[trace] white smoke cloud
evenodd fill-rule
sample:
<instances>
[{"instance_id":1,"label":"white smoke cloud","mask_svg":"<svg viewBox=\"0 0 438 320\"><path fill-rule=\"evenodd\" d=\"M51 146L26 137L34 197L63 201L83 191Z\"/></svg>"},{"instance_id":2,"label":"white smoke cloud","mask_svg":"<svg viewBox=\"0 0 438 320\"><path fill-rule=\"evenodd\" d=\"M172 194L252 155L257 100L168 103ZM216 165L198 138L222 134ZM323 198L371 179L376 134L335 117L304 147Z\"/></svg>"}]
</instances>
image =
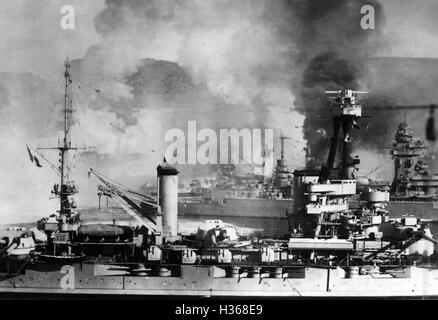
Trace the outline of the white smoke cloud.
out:
<instances>
[{"instance_id":1,"label":"white smoke cloud","mask_svg":"<svg viewBox=\"0 0 438 320\"><path fill-rule=\"evenodd\" d=\"M144 57L176 62L190 72L196 84L205 84L210 92L229 103L249 105L263 93L267 84L284 82L292 70L287 70L291 45L279 38L275 21L266 19L266 13L271 5L267 0L256 4L252 1L228 1L107 1L107 7L96 19L97 30L103 34L105 57L112 67L123 67L130 71ZM123 50L114 49L119 47L123 43ZM279 7L277 2L274 6Z\"/></svg>"}]
</instances>

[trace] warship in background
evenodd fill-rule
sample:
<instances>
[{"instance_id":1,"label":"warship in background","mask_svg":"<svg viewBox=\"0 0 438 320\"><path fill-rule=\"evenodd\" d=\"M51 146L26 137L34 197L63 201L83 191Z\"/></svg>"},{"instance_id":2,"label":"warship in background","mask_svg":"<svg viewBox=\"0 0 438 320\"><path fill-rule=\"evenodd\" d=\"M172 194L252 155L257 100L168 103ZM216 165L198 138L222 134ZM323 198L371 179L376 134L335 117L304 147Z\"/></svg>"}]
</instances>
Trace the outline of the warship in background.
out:
<instances>
[{"instance_id":1,"label":"warship in background","mask_svg":"<svg viewBox=\"0 0 438 320\"><path fill-rule=\"evenodd\" d=\"M234 165L225 165L219 177L217 185L209 188L193 189L180 197L179 208L180 215L190 217L199 217L223 219L246 224L255 228L261 224L267 224L267 234L272 234L272 222L276 225L281 220L285 221L287 216L293 213L294 208L293 185L293 177L296 172L300 176L300 170L293 172L288 168L284 155L284 141L289 138L281 135L281 158L277 160L277 164L270 180L254 175L252 180L246 176L246 181L238 177ZM423 140L415 138L406 120L399 125L394 138L394 142L390 149L390 154L394 161L394 176L392 182L360 178L358 184L358 190L365 189L369 187L389 188L391 196L387 207L390 217L399 218L413 212L421 219L433 221L438 221L438 173L430 172L424 152L427 148ZM428 136L434 135L431 139L435 139L433 125L434 105L426 106L367 107L374 110L398 110L423 109L430 108L431 116L428 120L426 130ZM334 139L339 140L335 134Z\"/></svg>"},{"instance_id":2,"label":"warship in background","mask_svg":"<svg viewBox=\"0 0 438 320\"><path fill-rule=\"evenodd\" d=\"M438 173L432 173L424 157L424 150L427 148L423 140L414 138L414 134L405 120L399 126L395 136L395 141L390 151L394 161L394 175L391 187L391 201L389 202L388 209L392 216L399 216L413 211L419 218L427 220L438 220Z\"/></svg>"},{"instance_id":3,"label":"warship in background","mask_svg":"<svg viewBox=\"0 0 438 320\"><path fill-rule=\"evenodd\" d=\"M0 293L11 293L71 295L80 294L119 295L243 296L284 297L423 297L438 296L438 270L431 263L435 241L428 226L413 216L391 222L385 207L390 197L387 191L369 189L361 194L360 207L350 207L350 199L356 195L356 181L352 175L358 164L358 158L351 158L349 141L344 140L340 153L337 145L338 139L333 139L327 166L320 170L304 170L294 175L295 210L291 215L293 231L283 237L247 237L239 235L235 226L216 220L200 221L197 233L186 235L178 234L178 171L164 160L157 168L157 198L152 198L124 187L94 170L89 172L99 180L98 190L125 208L127 213L136 218L137 224L130 227L113 224L84 224L76 214L70 198L74 192L69 186L63 163L70 148L67 128L63 143L59 146L61 163L61 188L53 188L60 201L60 209L52 220L44 219L38 223L38 231L46 235L46 239L37 238L37 232L24 232L14 238L2 237L0 252ZM334 120L335 132L346 137L355 121L361 117L361 106L356 102L357 91L337 91ZM68 62L66 68L66 88L68 88Z\"/></svg>"},{"instance_id":4,"label":"warship in background","mask_svg":"<svg viewBox=\"0 0 438 320\"><path fill-rule=\"evenodd\" d=\"M284 154L285 147L284 142L289 138L281 134L279 138L281 142L281 153L273 172L267 174L265 166L261 170L263 174L238 175L235 164L221 165L219 169L219 173L214 185L207 189L192 188L190 193L180 194L178 206L180 216L188 218L220 219L251 228L259 228L262 224L264 228L264 234L272 236L276 234L280 224L283 233L288 232L288 226L285 220L293 208L293 175L287 164ZM195 179L190 186L199 186Z\"/></svg>"}]
</instances>

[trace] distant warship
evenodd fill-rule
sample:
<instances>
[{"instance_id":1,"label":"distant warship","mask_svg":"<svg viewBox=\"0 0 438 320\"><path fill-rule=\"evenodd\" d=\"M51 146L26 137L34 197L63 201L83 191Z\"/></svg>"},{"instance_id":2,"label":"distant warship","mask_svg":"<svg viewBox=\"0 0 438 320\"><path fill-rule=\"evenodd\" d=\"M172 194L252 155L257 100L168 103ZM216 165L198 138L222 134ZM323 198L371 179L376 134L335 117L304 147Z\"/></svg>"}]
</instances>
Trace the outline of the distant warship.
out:
<instances>
[{"instance_id":1,"label":"distant warship","mask_svg":"<svg viewBox=\"0 0 438 320\"><path fill-rule=\"evenodd\" d=\"M426 149L424 142L419 139L415 139L412 131L405 120L399 126L395 136L395 141L391 149L391 154L394 160L394 176L391 187L391 200L387 208L392 216L399 216L414 212L417 217L430 220L438 220L438 174L431 172L429 167L424 158L424 149Z\"/></svg>"},{"instance_id":2,"label":"distant warship","mask_svg":"<svg viewBox=\"0 0 438 320\"><path fill-rule=\"evenodd\" d=\"M288 137L280 135L281 146L280 153L280 159L278 159L272 175L252 175L241 177L237 174L235 165L221 165L216 184L207 191L196 189L192 192L180 196L178 206L179 216L190 218L222 219L250 227L257 228L262 224L264 228L264 235L275 235L279 230L283 233L288 231L288 225L279 221L286 219L293 208L293 174L287 164L284 154L285 147L284 142Z\"/></svg>"}]
</instances>

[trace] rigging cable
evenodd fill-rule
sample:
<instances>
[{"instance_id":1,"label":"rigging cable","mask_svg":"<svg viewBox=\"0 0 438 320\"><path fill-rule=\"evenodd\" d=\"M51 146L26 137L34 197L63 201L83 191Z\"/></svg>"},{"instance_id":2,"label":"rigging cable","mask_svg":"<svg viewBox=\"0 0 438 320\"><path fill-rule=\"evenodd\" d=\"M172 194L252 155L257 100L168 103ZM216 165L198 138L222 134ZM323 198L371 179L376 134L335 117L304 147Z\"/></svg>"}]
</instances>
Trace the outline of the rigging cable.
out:
<instances>
[{"instance_id":1,"label":"rigging cable","mask_svg":"<svg viewBox=\"0 0 438 320\"><path fill-rule=\"evenodd\" d=\"M49 165L58 175L59 176L61 176L60 169L58 168L53 164L41 153L27 144L26 145L27 147L39 155L42 159L46 161Z\"/></svg>"},{"instance_id":2,"label":"rigging cable","mask_svg":"<svg viewBox=\"0 0 438 320\"><path fill-rule=\"evenodd\" d=\"M385 165L388 161L393 160L389 158L387 159L381 163L376 167L375 168L370 170L364 177L367 178L369 177L369 175L375 172Z\"/></svg>"}]
</instances>

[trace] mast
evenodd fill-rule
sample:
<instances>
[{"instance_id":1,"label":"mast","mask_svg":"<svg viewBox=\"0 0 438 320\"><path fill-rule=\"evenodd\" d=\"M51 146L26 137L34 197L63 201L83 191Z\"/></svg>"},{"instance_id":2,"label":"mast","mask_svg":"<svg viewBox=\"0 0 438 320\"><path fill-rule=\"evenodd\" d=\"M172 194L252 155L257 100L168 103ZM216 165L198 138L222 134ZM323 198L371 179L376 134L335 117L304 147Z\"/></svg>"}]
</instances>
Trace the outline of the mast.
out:
<instances>
[{"instance_id":1,"label":"mast","mask_svg":"<svg viewBox=\"0 0 438 320\"><path fill-rule=\"evenodd\" d=\"M276 173L285 173L283 172L289 173L289 171L286 165L286 163L284 153L284 142L286 139L290 139L290 137L288 137L280 133L280 137L279 137L281 144L281 150L280 159L277 159Z\"/></svg>"},{"instance_id":2,"label":"mast","mask_svg":"<svg viewBox=\"0 0 438 320\"><path fill-rule=\"evenodd\" d=\"M72 190L67 190L66 184L68 181L69 172L68 174L68 152L71 148L71 143L69 140L69 135L70 125L69 118L68 114L72 112L72 101L70 95L70 85L71 81L70 74L70 63L68 57L65 62L65 70L64 74L65 80L64 107L64 132L63 143L58 146L60 157L61 185L60 194L60 214L65 214L67 210L66 205L68 201L68 196Z\"/></svg>"},{"instance_id":3,"label":"mast","mask_svg":"<svg viewBox=\"0 0 438 320\"><path fill-rule=\"evenodd\" d=\"M68 116L69 93L70 87L69 89L70 76L69 72L70 64L67 57L67 59L65 62L65 70L64 74L65 80L64 108L64 130L63 145L59 145L60 153L60 158L61 168L60 166L61 174L61 187L68 178L65 171L67 164L67 156L66 152L67 152L69 147L68 136L69 131Z\"/></svg>"},{"instance_id":4,"label":"mast","mask_svg":"<svg viewBox=\"0 0 438 320\"><path fill-rule=\"evenodd\" d=\"M280 133L281 150L280 159L277 159L277 162L274 173L274 184L275 188L282 191L282 196L290 197L292 196L291 191L291 185L289 177L290 177L290 171L287 166L284 154L284 141L291 138Z\"/></svg>"},{"instance_id":5,"label":"mast","mask_svg":"<svg viewBox=\"0 0 438 320\"><path fill-rule=\"evenodd\" d=\"M60 215L70 215L74 206L73 199L68 198L78 192L76 187L69 179L68 154L68 150L82 150L86 148L71 147L70 136L69 138L71 122L69 116L72 112L71 84L72 82L70 74L70 63L68 57L64 63L65 69L64 74L65 80L64 103L63 113L64 113L63 135L62 142L58 141L58 147L41 148L37 148L38 150L45 149L58 150L59 156L59 162L60 184L55 184L52 193L59 197L60 205L60 209L59 211Z\"/></svg>"},{"instance_id":6,"label":"mast","mask_svg":"<svg viewBox=\"0 0 438 320\"><path fill-rule=\"evenodd\" d=\"M281 159L283 163L284 161L284 140L289 139L291 138L286 136L285 136L281 133L280 137L281 145Z\"/></svg>"}]
</instances>

